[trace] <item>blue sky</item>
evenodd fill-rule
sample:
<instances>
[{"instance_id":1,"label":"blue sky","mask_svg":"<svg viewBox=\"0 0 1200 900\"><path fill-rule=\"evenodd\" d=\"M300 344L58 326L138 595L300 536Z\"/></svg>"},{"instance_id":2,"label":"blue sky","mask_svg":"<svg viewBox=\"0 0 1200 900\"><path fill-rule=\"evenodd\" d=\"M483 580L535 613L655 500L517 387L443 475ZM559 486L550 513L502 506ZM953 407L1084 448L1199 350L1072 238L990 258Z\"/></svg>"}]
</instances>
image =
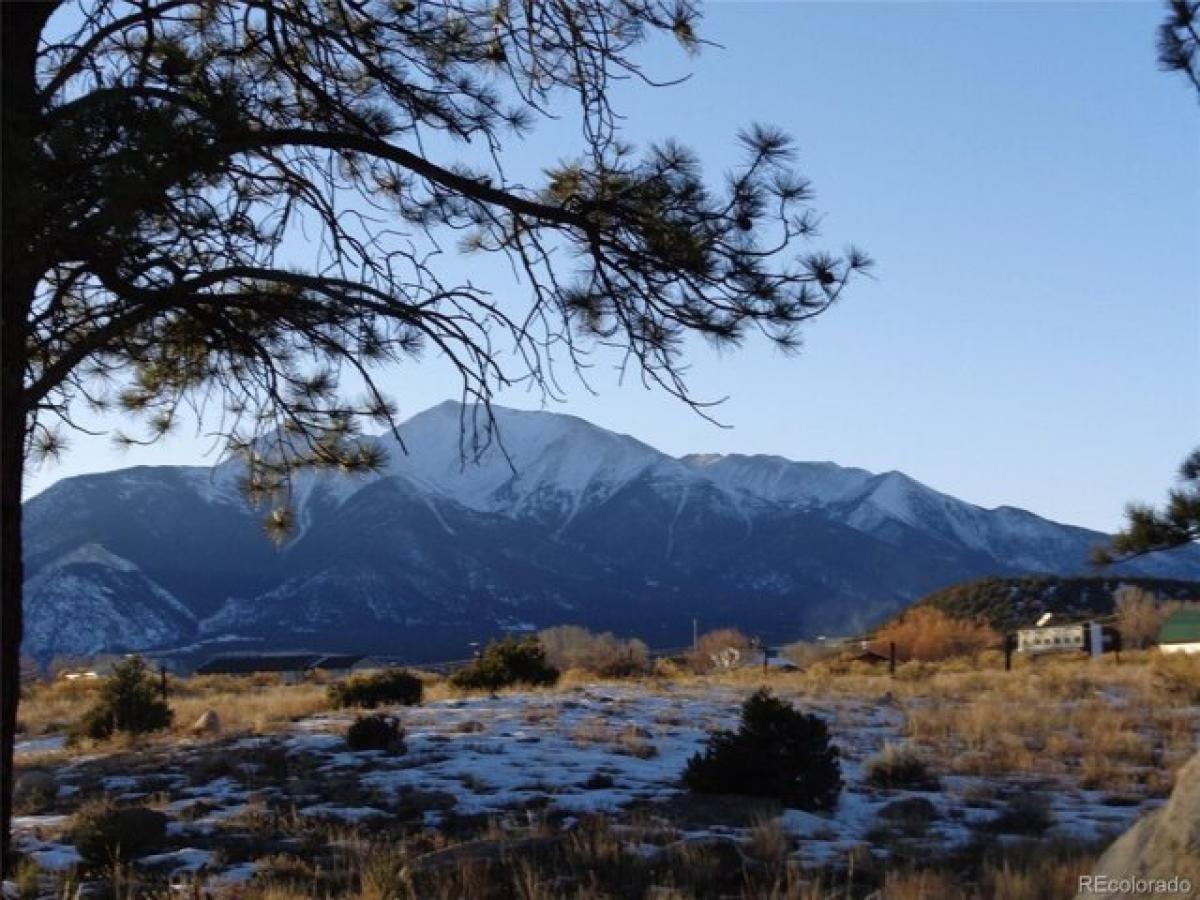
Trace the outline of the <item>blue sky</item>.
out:
<instances>
[{"instance_id":1,"label":"blue sky","mask_svg":"<svg viewBox=\"0 0 1200 900\"><path fill-rule=\"evenodd\" d=\"M986 506L1010 503L1059 520L1106 529L1118 526L1127 499L1159 500L1184 455L1200 437L1200 108L1182 78L1157 71L1153 38L1163 11L1158 3L710 3L702 35L722 44L693 59L655 44L645 58L652 73L666 77L692 72L684 85L659 90L621 89L626 138L639 143L672 135L694 147L717 174L736 159L735 130L753 120L778 124L798 139L800 170L814 181L824 222L821 243L837 248L851 239L877 258L876 280L860 282L841 305L809 328L801 355L785 358L761 342L729 354L695 348L691 381L700 397L730 397L716 415L730 428L717 429L667 397L618 381L605 365L590 377L598 397L568 382L568 402L555 408L635 436L668 452L761 452L907 473L939 489ZM157 447L117 453L105 440L76 438L66 459L32 474L31 493L66 475L137 464L201 462L208 444L184 433ZM386 379L405 416L458 393L446 369L433 362L407 367ZM569 154L576 131L559 122L534 134L520 150L525 165L541 166ZM502 396L509 406L538 406L537 397Z\"/></svg>"}]
</instances>

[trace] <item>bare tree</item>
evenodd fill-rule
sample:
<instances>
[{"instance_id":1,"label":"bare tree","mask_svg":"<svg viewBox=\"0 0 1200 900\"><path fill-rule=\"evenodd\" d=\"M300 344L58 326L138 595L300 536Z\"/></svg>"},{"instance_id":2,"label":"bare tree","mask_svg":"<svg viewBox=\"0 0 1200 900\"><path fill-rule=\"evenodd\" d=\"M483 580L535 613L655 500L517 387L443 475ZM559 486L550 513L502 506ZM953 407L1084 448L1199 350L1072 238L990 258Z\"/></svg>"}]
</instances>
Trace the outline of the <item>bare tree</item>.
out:
<instances>
[{"instance_id":1,"label":"bare tree","mask_svg":"<svg viewBox=\"0 0 1200 900\"><path fill-rule=\"evenodd\" d=\"M1130 648L1140 649L1155 645L1161 625L1169 615L1182 605L1177 601L1164 601L1151 591L1134 586L1126 586L1117 592L1115 599L1115 611L1123 645Z\"/></svg>"},{"instance_id":2,"label":"bare tree","mask_svg":"<svg viewBox=\"0 0 1200 900\"><path fill-rule=\"evenodd\" d=\"M370 470L381 459L351 439L364 418L391 424L392 405L375 386L380 367L428 350L451 361L476 420L464 429L467 453L493 438L488 402L499 388L522 382L556 395L556 370L581 371L595 347L617 348L630 370L703 412L684 380L683 349L688 334L734 345L755 329L785 348L795 347L798 325L830 308L851 276L870 264L863 253L800 253L796 245L815 232L809 183L792 169L789 140L775 129L754 126L740 135L745 160L716 187L705 183L693 153L671 141L639 151L621 141L610 89L620 79L653 83L632 53L653 34L672 36L690 52L701 47L692 0L53 0L2 4L3 50L3 595L0 625L5 858L6 862L21 620L21 483L26 462L61 453L68 430L111 410L138 415L145 428L122 440L149 442L191 417L247 459L247 493L265 507L272 530L287 530L289 473L298 465ZM549 166L539 184L524 184L506 174L503 151L566 100L579 111L580 137L574 156ZM501 256L521 279L521 297L499 296L461 276L455 251ZM306 239L303 257L288 249Z\"/></svg>"}]
</instances>

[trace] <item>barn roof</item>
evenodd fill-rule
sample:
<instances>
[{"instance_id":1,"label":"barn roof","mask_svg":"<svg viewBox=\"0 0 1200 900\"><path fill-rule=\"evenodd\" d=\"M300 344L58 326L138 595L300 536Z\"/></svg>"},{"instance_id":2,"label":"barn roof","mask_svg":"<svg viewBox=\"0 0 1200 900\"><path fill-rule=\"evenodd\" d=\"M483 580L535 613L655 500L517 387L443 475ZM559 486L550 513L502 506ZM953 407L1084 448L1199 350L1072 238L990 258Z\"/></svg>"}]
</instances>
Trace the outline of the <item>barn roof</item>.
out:
<instances>
[{"instance_id":1,"label":"barn roof","mask_svg":"<svg viewBox=\"0 0 1200 900\"><path fill-rule=\"evenodd\" d=\"M1167 644L1200 642L1200 608L1179 610L1168 617L1160 629L1158 637L1159 644Z\"/></svg>"},{"instance_id":2,"label":"barn roof","mask_svg":"<svg viewBox=\"0 0 1200 900\"><path fill-rule=\"evenodd\" d=\"M306 653L281 653L277 654L241 654L212 657L196 669L196 674L247 674L261 672L281 672L302 671L311 667L313 663L322 658L322 654Z\"/></svg>"}]
</instances>

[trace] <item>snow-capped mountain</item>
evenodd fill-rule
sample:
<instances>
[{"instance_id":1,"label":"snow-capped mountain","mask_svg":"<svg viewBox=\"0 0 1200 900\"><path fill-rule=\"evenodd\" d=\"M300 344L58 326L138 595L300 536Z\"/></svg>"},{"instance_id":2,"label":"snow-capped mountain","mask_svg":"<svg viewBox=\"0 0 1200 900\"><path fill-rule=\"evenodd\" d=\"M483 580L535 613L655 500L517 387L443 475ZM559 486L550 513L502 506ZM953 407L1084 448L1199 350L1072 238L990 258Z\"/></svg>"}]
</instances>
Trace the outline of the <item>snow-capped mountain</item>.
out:
<instances>
[{"instance_id":1,"label":"snow-capped mountain","mask_svg":"<svg viewBox=\"0 0 1200 900\"><path fill-rule=\"evenodd\" d=\"M659 647L685 643L696 617L704 628L732 624L774 640L861 628L930 590L971 577L1039 572L1067 574L1086 572L1088 550L1104 536L1011 508L983 509L931 489L905 476L766 456L668 456L643 443L562 414L495 409L499 431L491 440L471 423L475 409L448 402L412 417L394 436L366 437L388 449L388 464L373 475L304 472L292 486L297 528L284 547L273 546L239 492L240 466L139 468L66 479L26 503L27 651L43 660L57 654L183 647L202 655L207 645L237 640L253 646L369 650L425 659L462 656L468 643L508 629L573 622L640 636ZM1127 564L1123 572L1178 578L1200 577L1200 552L1189 550Z\"/></svg>"},{"instance_id":2,"label":"snow-capped mountain","mask_svg":"<svg viewBox=\"0 0 1200 900\"><path fill-rule=\"evenodd\" d=\"M96 654L113 648L157 646L170 643L195 629L198 621L189 609L170 593L145 575L136 565L113 554L97 544L85 544L39 569L25 584L28 595L39 599L29 604L25 626L25 642L44 658L61 654Z\"/></svg>"}]
</instances>

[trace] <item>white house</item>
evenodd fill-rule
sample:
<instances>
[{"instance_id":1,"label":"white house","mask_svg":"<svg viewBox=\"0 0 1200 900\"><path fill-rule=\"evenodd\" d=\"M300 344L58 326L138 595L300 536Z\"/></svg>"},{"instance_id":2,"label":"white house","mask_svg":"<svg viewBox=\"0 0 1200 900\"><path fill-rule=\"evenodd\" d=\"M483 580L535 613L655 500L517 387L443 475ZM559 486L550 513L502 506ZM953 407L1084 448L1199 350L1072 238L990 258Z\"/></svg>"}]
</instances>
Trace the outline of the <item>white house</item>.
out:
<instances>
[{"instance_id":1,"label":"white house","mask_svg":"<svg viewBox=\"0 0 1200 900\"><path fill-rule=\"evenodd\" d=\"M1166 619L1159 631L1158 644L1161 651L1165 653L1200 653L1200 608L1190 609L1177 610Z\"/></svg>"}]
</instances>

